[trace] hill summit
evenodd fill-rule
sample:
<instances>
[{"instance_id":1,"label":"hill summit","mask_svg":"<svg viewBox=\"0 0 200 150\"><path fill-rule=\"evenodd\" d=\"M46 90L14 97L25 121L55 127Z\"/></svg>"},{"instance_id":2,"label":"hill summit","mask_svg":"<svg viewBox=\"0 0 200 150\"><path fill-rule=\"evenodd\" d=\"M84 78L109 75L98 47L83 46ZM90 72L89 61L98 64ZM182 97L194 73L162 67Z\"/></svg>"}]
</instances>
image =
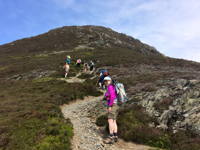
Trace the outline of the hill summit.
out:
<instances>
[{"instance_id":1,"label":"hill summit","mask_svg":"<svg viewBox=\"0 0 200 150\"><path fill-rule=\"evenodd\" d=\"M146 54L162 55L161 53L157 51L155 47L150 46L139 41L139 40L121 33L118 33L114 31L109 28L107 28L99 26L75 26L65 27L67 26L59 28L53 29L43 34L34 37L26 38L12 42L13 43L6 44L0 47L1 52L2 51L6 51L7 53L24 52L36 52L62 50L69 50L81 45L81 46L84 45L86 47L98 47L109 48L113 46L115 46L127 48Z\"/></svg>"},{"instance_id":2,"label":"hill summit","mask_svg":"<svg viewBox=\"0 0 200 150\"><path fill-rule=\"evenodd\" d=\"M136 39L130 36L120 33L115 32L109 28L98 26L64 26L64 27L53 29L43 34L36 36L22 39L14 41L10 43L6 44L0 46L0 69L1 71L0 78L7 76L30 72L31 71L41 69L55 71L59 72L62 66L65 61L65 56L69 54L72 56L72 61L76 61L76 57L86 61L92 60L96 63L96 67L107 66L118 66L131 67L137 64L169 66L188 67L196 69L200 68L198 63L181 59L175 59L165 56L153 47L143 43ZM14 68L12 67L14 64Z\"/></svg>"}]
</instances>

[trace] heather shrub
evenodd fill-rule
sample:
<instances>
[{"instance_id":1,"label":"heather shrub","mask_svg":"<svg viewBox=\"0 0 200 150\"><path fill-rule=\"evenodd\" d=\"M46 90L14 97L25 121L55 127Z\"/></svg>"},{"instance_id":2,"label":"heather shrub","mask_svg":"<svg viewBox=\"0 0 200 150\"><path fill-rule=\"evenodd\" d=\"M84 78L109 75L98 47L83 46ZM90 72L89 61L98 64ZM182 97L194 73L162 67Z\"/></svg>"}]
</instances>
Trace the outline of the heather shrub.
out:
<instances>
[{"instance_id":1,"label":"heather shrub","mask_svg":"<svg viewBox=\"0 0 200 150\"><path fill-rule=\"evenodd\" d=\"M173 149L182 150L188 150L192 149L197 150L200 148L200 139L199 135L193 132L187 130L185 131L181 131L181 130L176 133L172 133L169 129L169 131L164 131L151 127L150 128L148 124L154 122L155 126L156 125L158 124L155 118L150 117L149 115L145 113L142 107L137 105L134 105L134 106L123 109L120 111L117 120L119 137L122 138L127 141L132 141L141 144L143 144L164 149L168 149L175 150ZM162 104L166 103L169 104L169 100L164 100L166 101Z\"/></svg>"}]
</instances>

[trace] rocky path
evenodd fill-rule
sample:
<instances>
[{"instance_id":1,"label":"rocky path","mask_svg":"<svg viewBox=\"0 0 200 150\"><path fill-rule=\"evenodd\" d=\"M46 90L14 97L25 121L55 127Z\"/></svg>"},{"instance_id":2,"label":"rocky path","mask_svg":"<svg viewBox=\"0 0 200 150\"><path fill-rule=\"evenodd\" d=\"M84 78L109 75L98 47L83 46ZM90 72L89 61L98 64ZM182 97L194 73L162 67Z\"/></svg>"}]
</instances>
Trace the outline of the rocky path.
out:
<instances>
[{"instance_id":1,"label":"rocky path","mask_svg":"<svg viewBox=\"0 0 200 150\"><path fill-rule=\"evenodd\" d=\"M79 73L74 77L70 77L69 79L61 78L61 80L63 80L69 83L73 83L77 82L82 83L86 80L85 79L81 79L77 77L81 75L81 72ZM95 72L99 70L98 68L96 71L94 67L94 75L95 73ZM89 74L91 72L88 71L86 72L82 72L85 73ZM91 78L89 79L93 79L97 76L95 75Z\"/></svg>"},{"instance_id":2,"label":"rocky path","mask_svg":"<svg viewBox=\"0 0 200 150\"><path fill-rule=\"evenodd\" d=\"M82 74L80 73L79 73L74 77L70 77L69 79L61 78L61 80L64 80L69 83L79 82L82 83L86 80L84 79L79 79L78 76Z\"/></svg>"},{"instance_id":3,"label":"rocky path","mask_svg":"<svg viewBox=\"0 0 200 150\"><path fill-rule=\"evenodd\" d=\"M74 136L72 140L72 149L75 150L147 150L151 148L143 145L139 145L131 142L124 142L123 140L119 139L117 143L111 144L104 144L103 141L106 138L107 134L106 136L101 133L102 129L101 127L96 126L95 121L98 116L101 115L106 112L106 107L104 107L104 102L102 101L103 95L99 97L88 96L90 97L85 97L84 100L78 100L75 102L71 102L70 104L61 106L61 109L63 114L65 118L70 118L71 121L73 125L74 131ZM71 83L78 82L82 83L86 80L77 78L77 77L82 74L80 73L74 77L67 79L62 78L61 80L65 80L67 82ZM99 108L95 111L93 110L98 107ZM96 78L96 74L95 76L90 79ZM97 68L97 70L95 72L99 70Z\"/></svg>"},{"instance_id":4,"label":"rocky path","mask_svg":"<svg viewBox=\"0 0 200 150\"><path fill-rule=\"evenodd\" d=\"M93 107L95 108L97 103L102 100L102 96L98 97L88 97L83 100L79 100L75 102L68 105L67 105L60 106L65 118L70 118L70 119L73 124L74 132L74 136L72 142L72 146L73 150L124 150L129 150L127 149L136 150L148 150L150 147L142 145L138 145L130 142L127 143L120 139L118 143L111 144L107 144L109 145L103 143L105 136L101 134L100 129L95 123L89 116L90 116L90 111Z\"/></svg>"}]
</instances>

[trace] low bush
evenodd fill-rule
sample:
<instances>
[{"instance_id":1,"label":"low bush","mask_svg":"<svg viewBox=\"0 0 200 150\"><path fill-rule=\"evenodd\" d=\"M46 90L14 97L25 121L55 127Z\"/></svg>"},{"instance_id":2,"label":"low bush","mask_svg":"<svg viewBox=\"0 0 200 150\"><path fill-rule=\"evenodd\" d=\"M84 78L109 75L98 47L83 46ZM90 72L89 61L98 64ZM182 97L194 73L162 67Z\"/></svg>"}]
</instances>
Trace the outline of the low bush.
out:
<instances>
[{"instance_id":1,"label":"low bush","mask_svg":"<svg viewBox=\"0 0 200 150\"><path fill-rule=\"evenodd\" d=\"M146 114L141 106L135 105L134 106L124 109L122 109L119 113L117 120L119 137L120 137L127 141L132 141L138 143L160 148L164 149L179 150L199 150L200 148L200 137L195 133L188 131L178 131L177 133L173 133L170 131L163 131L149 127L148 123L152 123L153 121L156 126L158 124L155 118L153 118Z\"/></svg>"},{"instance_id":2,"label":"low bush","mask_svg":"<svg viewBox=\"0 0 200 150\"><path fill-rule=\"evenodd\" d=\"M96 125L101 127L102 126L108 125L107 124L107 113L106 115L102 115L97 118L96 121Z\"/></svg>"},{"instance_id":3,"label":"low bush","mask_svg":"<svg viewBox=\"0 0 200 150\"><path fill-rule=\"evenodd\" d=\"M71 149L70 142L73 135L73 129L71 124L69 120L64 119L61 111L59 106L65 103L68 103L77 99L82 99L86 96L92 95L93 96L99 96L103 94L98 91L94 85L86 83L83 84L79 83L69 83L55 79L48 80L26 81L15 82L11 81L4 82L0 84L0 89L1 93L0 98L1 103L0 108L0 116L1 120L0 125L0 149L55 149Z\"/></svg>"},{"instance_id":4,"label":"low bush","mask_svg":"<svg viewBox=\"0 0 200 150\"><path fill-rule=\"evenodd\" d=\"M173 98L171 97L167 97L169 98L165 98L161 101L157 102L154 103L154 106L155 110L156 110L161 113L163 113L163 111L168 109L170 104L173 102Z\"/></svg>"},{"instance_id":5,"label":"low bush","mask_svg":"<svg viewBox=\"0 0 200 150\"><path fill-rule=\"evenodd\" d=\"M98 79L100 78L96 77L93 79L87 79L86 78L85 83L96 85L97 85L98 81L100 80Z\"/></svg>"},{"instance_id":6,"label":"low bush","mask_svg":"<svg viewBox=\"0 0 200 150\"><path fill-rule=\"evenodd\" d=\"M93 74L83 73L79 76L77 77L81 79L85 79L90 78L95 76Z\"/></svg>"},{"instance_id":7,"label":"low bush","mask_svg":"<svg viewBox=\"0 0 200 150\"><path fill-rule=\"evenodd\" d=\"M142 89L141 90L141 91L148 92L153 92L158 90L154 87L148 86L147 86Z\"/></svg>"},{"instance_id":8,"label":"low bush","mask_svg":"<svg viewBox=\"0 0 200 150\"><path fill-rule=\"evenodd\" d=\"M143 99L137 98L133 98L129 100L128 99L127 103L138 102L142 100Z\"/></svg>"}]
</instances>

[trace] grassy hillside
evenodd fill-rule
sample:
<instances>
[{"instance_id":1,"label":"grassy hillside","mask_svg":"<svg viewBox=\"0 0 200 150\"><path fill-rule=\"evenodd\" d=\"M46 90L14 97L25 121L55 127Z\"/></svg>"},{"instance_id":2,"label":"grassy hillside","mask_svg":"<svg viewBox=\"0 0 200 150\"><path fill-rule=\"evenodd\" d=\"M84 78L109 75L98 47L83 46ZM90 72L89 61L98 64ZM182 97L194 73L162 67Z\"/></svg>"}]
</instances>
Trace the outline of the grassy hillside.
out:
<instances>
[{"instance_id":1,"label":"grassy hillside","mask_svg":"<svg viewBox=\"0 0 200 150\"><path fill-rule=\"evenodd\" d=\"M76 67L76 58L80 58L84 61L94 60L96 68L107 67L111 77L116 79L125 84L127 92L131 95L141 92L148 92L155 91L160 86L169 86L165 81L171 78L182 78L193 79L199 77L200 63L166 57L160 53L154 48L142 43L138 40L124 34L118 33L107 28L90 26L78 27L75 26L71 27L64 27L52 30L46 33L33 37L19 40L0 46L0 116L1 120L0 125L0 149L49 149L50 146L53 149L70 149L70 140L73 135L73 128L69 120L65 120L62 115L59 106L65 103L79 99L89 95L98 96L100 94L95 87L96 79L92 80L87 79L84 84L75 83L71 84L58 80L65 75L62 68L66 60L66 55L71 55L72 61L69 76L74 76L80 71ZM131 110L124 110L120 117L124 119L125 125L120 125L120 135L123 139L136 141L133 139L129 139L133 130L135 131L138 128L132 128L132 124L139 121L136 115L135 122L127 122L135 115ZM55 71L50 77L35 79L33 76L22 81L9 80L12 76L17 75L31 74L33 70L51 71ZM148 144L142 138L136 142ZM89 76L81 75L80 78L88 78ZM142 128L147 123L142 122ZM164 133L158 133L163 137ZM136 86L141 89L135 89Z\"/></svg>"},{"instance_id":2,"label":"grassy hillside","mask_svg":"<svg viewBox=\"0 0 200 150\"><path fill-rule=\"evenodd\" d=\"M115 66L130 67L137 64L157 65L164 66L173 66L193 68L195 70L199 70L200 64L193 62L180 59L175 59L164 56L154 49L129 36L115 32L110 29L102 27L85 26L81 27L71 26L73 27L64 27L52 30L44 34L39 35L35 37L27 38L15 41L11 43L0 46L0 78L4 78L9 76L27 72L38 69L51 70L56 70L60 73L62 69L61 68L65 62L66 57L65 56L69 54L75 63L76 58L80 58L87 61L92 60L95 62L96 67L107 66Z\"/></svg>"},{"instance_id":3,"label":"grassy hillside","mask_svg":"<svg viewBox=\"0 0 200 150\"><path fill-rule=\"evenodd\" d=\"M76 83L70 84L64 81L45 79L47 80L40 79L36 79L32 81L25 81L15 82L11 81L0 84L0 88L1 92L0 97L0 116L1 120L0 127L0 147L3 149L66 149L70 149L70 141L73 135L73 127L70 122L70 120L65 120L62 115L59 106L65 103L66 104L77 99L82 99L86 96L91 95L95 96L99 96L100 94L93 85L85 83L85 84Z\"/></svg>"}]
</instances>

